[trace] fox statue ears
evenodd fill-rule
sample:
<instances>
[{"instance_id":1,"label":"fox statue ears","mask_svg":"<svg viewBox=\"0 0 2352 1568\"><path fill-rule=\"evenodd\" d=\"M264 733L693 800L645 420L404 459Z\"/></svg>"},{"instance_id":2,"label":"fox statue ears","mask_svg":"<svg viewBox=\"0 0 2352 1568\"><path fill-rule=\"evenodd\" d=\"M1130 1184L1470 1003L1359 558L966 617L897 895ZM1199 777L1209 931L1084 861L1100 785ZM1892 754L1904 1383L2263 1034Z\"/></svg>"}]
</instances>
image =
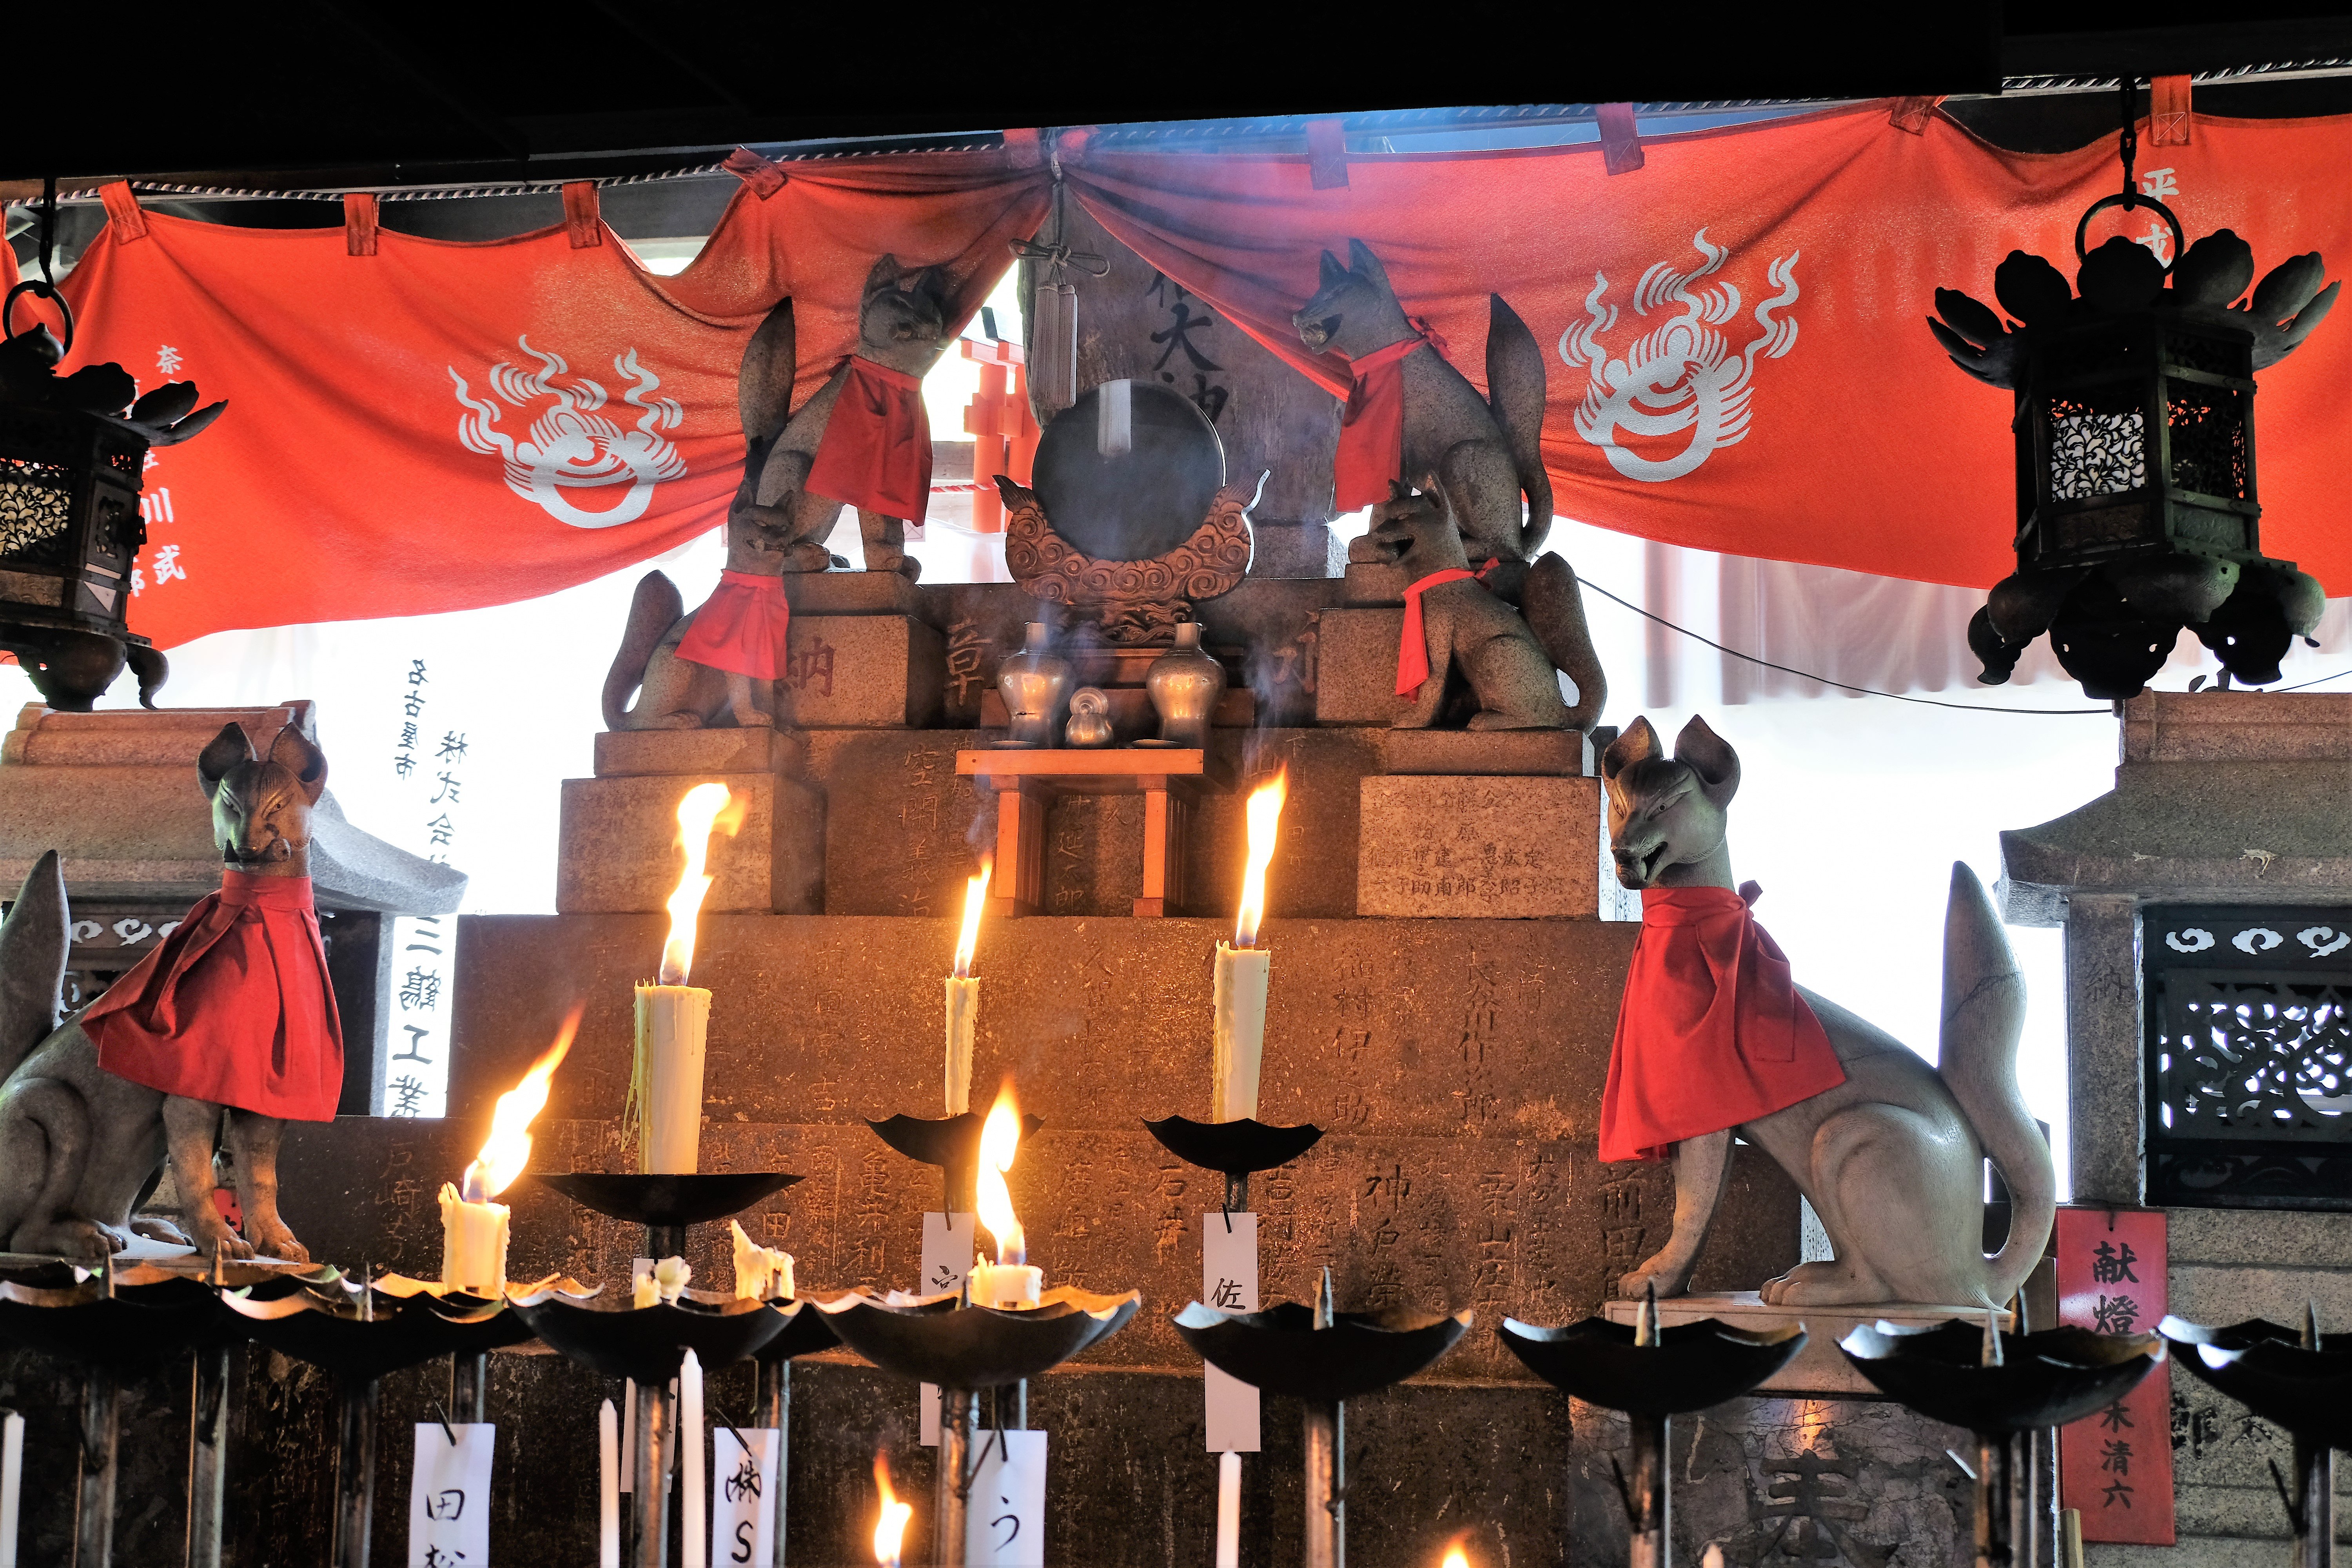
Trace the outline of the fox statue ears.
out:
<instances>
[{"instance_id":1,"label":"fox statue ears","mask_svg":"<svg viewBox=\"0 0 2352 1568\"><path fill-rule=\"evenodd\" d=\"M890 289L912 292L926 292L943 298L947 289L946 278L941 267L930 266L910 270L903 267L893 254L886 253L875 260L864 286L864 294L868 297Z\"/></svg>"},{"instance_id":2,"label":"fox statue ears","mask_svg":"<svg viewBox=\"0 0 2352 1568\"><path fill-rule=\"evenodd\" d=\"M215 795L228 773L242 763L264 761L281 766L293 774L310 804L316 806L323 793L328 763L322 752L290 724L281 729L265 759L256 753L242 726L231 721L209 742L196 762L200 781L207 799Z\"/></svg>"},{"instance_id":3,"label":"fox statue ears","mask_svg":"<svg viewBox=\"0 0 2352 1568\"><path fill-rule=\"evenodd\" d=\"M1740 763L1735 750L1699 718L1694 715L1678 735L1673 759L1692 770L1706 798L1719 810L1727 807L1736 794L1740 781ZM1605 751L1601 760L1601 776L1613 795L1617 793L1617 780L1636 763L1664 756L1664 745L1646 717L1637 717Z\"/></svg>"},{"instance_id":4,"label":"fox statue ears","mask_svg":"<svg viewBox=\"0 0 2352 1568\"><path fill-rule=\"evenodd\" d=\"M1349 243L1349 259L1344 266L1331 251L1326 250L1320 254L1318 289L1328 289L1349 281L1351 277L1360 278L1393 298L1393 291L1383 267L1370 248L1359 239L1350 239Z\"/></svg>"},{"instance_id":5,"label":"fox statue ears","mask_svg":"<svg viewBox=\"0 0 2352 1568\"><path fill-rule=\"evenodd\" d=\"M1382 293L1393 298L1394 292L1382 265L1370 248L1360 240L1350 238L1349 270L1376 286Z\"/></svg>"}]
</instances>

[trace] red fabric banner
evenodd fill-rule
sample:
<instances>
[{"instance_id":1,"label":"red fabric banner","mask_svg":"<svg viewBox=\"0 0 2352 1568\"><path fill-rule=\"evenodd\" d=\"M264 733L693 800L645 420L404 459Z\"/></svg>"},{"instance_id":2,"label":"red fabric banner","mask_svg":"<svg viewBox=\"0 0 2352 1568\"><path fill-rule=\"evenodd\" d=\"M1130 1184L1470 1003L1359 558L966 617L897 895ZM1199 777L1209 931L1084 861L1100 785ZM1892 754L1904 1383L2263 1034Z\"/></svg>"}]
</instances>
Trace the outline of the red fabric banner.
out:
<instances>
[{"instance_id":1,"label":"red fabric banner","mask_svg":"<svg viewBox=\"0 0 2352 1568\"><path fill-rule=\"evenodd\" d=\"M530 598L625 567L720 524L741 474L736 373L749 335L778 298L794 296L798 402L855 349L858 300L875 255L888 249L909 266L944 265L955 281L956 331L1011 263L1007 240L1032 232L1045 208L1042 180L994 152L838 162L814 176L796 173L766 202L740 191L700 258L676 279L651 275L593 219L592 190L567 196L568 224L492 244L452 244L377 230L374 254L354 255L345 227L256 231L139 212L112 186L109 222L64 283L79 330L67 366L118 361L146 388L184 378L230 407L199 439L153 454L145 478L150 531L129 624L165 647L224 628L442 612Z\"/></svg>"},{"instance_id":2,"label":"red fabric banner","mask_svg":"<svg viewBox=\"0 0 2352 1568\"><path fill-rule=\"evenodd\" d=\"M2081 1510L2084 1541L2170 1545L2176 1541L2168 1362L2158 1363L2129 1394L2096 1415L2060 1428L2060 1504ZM2059 1322L2105 1333L2152 1332L2168 1310L2168 1219L2163 1210L2119 1210L2066 1205L2057 1212L2054 1247Z\"/></svg>"},{"instance_id":3,"label":"red fabric banner","mask_svg":"<svg viewBox=\"0 0 2352 1568\"><path fill-rule=\"evenodd\" d=\"M2012 571L2011 395L1974 383L1948 363L1923 324L1939 285L1992 302L1993 269L2012 247L2042 254L2072 276L2074 226L2086 205L2121 182L2114 138L2065 155L2011 154L1988 146L1939 111L1914 134L1881 101L1747 127L1643 140L1643 168L1611 178L1600 146L1462 153L1349 154L1346 185L1316 189L1306 156L1176 154L1059 143L1073 191L1110 233L1340 398L1350 389L1346 362L1307 353L1289 319L1318 287L1318 252L1360 237L1379 255L1407 311L1426 317L1456 345L1455 363L1480 383L1490 290L1514 305L1547 353L1549 405L1542 448L1560 515L1680 545L1981 587ZM2299 252L2320 250L2339 275L2352 275L2352 206L2339 193L2352 153L2352 119L2247 121L2196 115L2192 142L2139 157L2139 184L2179 212L2191 239L2225 226L2250 241L2263 272ZM2352 531L2343 527L2335 459L2352 444L2352 321L2329 321L2287 363L2264 373L2258 407L2265 551L2298 562L2338 594L2352 592ZM2170 239L2145 210L2094 233Z\"/></svg>"}]
</instances>

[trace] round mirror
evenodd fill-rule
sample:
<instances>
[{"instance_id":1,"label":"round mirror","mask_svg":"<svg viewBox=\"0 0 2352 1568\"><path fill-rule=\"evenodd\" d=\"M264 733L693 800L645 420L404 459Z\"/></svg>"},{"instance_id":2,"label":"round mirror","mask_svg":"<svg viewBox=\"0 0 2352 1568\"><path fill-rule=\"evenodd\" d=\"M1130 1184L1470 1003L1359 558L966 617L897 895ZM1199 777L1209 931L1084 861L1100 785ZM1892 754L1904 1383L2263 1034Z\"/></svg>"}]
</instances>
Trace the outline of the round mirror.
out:
<instances>
[{"instance_id":1,"label":"round mirror","mask_svg":"<svg viewBox=\"0 0 2352 1568\"><path fill-rule=\"evenodd\" d=\"M1084 554L1102 560L1136 561L1154 559L1181 545L1201 525L1225 478L1222 445L1212 424L1191 400L1157 384L1128 381L1129 450L1115 454L1103 453L1105 386L1090 389L1049 422L1038 443L1031 488L1038 496L1054 531Z\"/></svg>"}]
</instances>

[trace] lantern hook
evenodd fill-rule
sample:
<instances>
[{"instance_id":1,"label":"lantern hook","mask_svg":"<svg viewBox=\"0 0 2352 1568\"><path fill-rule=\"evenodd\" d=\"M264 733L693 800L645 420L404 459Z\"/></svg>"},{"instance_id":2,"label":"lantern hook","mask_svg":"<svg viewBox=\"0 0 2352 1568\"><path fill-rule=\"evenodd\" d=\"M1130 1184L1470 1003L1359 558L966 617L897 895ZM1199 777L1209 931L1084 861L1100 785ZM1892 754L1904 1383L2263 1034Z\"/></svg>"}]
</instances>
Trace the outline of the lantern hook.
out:
<instances>
[{"instance_id":1,"label":"lantern hook","mask_svg":"<svg viewBox=\"0 0 2352 1568\"><path fill-rule=\"evenodd\" d=\"M45 178L39 251L41 276L17 282L0 301L0 341L12 341L18 335L13 325L14 306L20 295L30 293L38 298L55 301L63 321L63 352L70 353L74 338L74 322L70 306L52 281L56 224L57 181L54 175Z\"/></svg>"},{"instance_id":2,"label":"lantern hook","mask_svg":"<svg viewBox=\"0 0 2352 1568\"><path fill-rule=\"evenodd\" d=\"M2166 222L2173 237L2172 257L2176 262L2185 248L2185 229L2175 214L2163 202L2140 191L2134 177L2137 148L2137 77L2126 75L2120 79L2121 117L2119 153L2123 167L2122 191L2097 200L2085 210L2078 223L2074 242L2078 263L2088 259L2084 240L2091 219L2101 212L2117 206L2129 213L2143 205L2153 208ZM2168 277L2172 263L2166 263L2165 271Z\"/></svg>"}]
</instances>

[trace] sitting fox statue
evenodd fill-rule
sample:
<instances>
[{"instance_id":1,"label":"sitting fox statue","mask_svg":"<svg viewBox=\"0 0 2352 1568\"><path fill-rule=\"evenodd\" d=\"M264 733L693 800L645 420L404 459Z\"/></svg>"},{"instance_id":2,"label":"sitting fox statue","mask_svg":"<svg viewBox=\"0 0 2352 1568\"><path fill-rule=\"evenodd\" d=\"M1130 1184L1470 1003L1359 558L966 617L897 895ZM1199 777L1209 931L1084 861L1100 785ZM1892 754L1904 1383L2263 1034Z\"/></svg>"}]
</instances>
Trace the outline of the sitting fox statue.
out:
<instances>
[{"instance_id":1,"label":"sitting fox statue","mask_svg":"<svg viewBox=\"0 0 2352 1568\"><path fill-rule=\"evenodd\" d=\"M932 464L919 383L949 345L947 281L940 268L908 270L887 254L877 260L863 288L857 347L796 410L790 405L798 369L793 300L776 304L746 349L739 376L739 408L747 446L746 470L727 518L728 557L719 585L690 616L667 574L649 572L637 584L622 643L604 685L602 710L610 730L768 726L782 721L789 617L785 576L845 565L824 547L845 503L858 511L866 569L919 576L920 563L905 553L905 523L924 519Z\"/></svg>"},{"instance_id":2,"label":"sitting fox statue","mask_svg":"<svg viewBox=\"0 0 2352 1568\"><path fill-rule=\"evenodd\" d=\"M324 791L326 760L304 736L289 728L258 758L239 725L227 724L196 763L224 860L223 889L201 900L162 942L93 1004L58 1024L70 926L58 857L53 850L36 862L0 930L0 1246L94 1262L141 1236L162 1242L194 1242L202 1257L308 1258L278 1211L277 1154L285 1119L331 1120L341 1090L341 1031L313 908L309 871L311 813ZM225 1122L236 1173L245 1235L231 1230L213 1202L215 1150ZM131 1216L168 1157L183 1205L182 1228Z\"/></svg>"},{"instance_id":3,"label":"sitting fox statue","mask_svg":"<svg viewBox=\"0 0 2352 1568\"><path fill-rule=\"evenodd\" d=\"M1725 824L1741 770L1734 749L1694 717L1668 758L1648 721L1639 718L1602 755L1612 851L1620 882L1643 893L1643 921L1619 1019L1600 1131L1602 1160L1672 1157L1675 1194L1673 1230L1665 1245L1618 1283L1623 1297L1684 1292L1724 1189L1735 1131L1787 1170L1820 1217L1834 1257L1803 1263L1761 1288L1766 1302L1794 1307L1909 1302L1969 1308L2004 1306L2042 1257L2054 1214L2054 1172L2048 1150L2017 1090L2013 1063L2025 1005L2021 977L1983 888L1966 865L1955 864L1945 930L1942 1030L1937 1068L1846 1009L1791 984L1785 957L1748 913L1756 885L1734 889ZM1982 1253L1982 1160L2000 1169L2012 1195L2010 1233L1997 1256Z\"/></svg>"}]
</instances>

